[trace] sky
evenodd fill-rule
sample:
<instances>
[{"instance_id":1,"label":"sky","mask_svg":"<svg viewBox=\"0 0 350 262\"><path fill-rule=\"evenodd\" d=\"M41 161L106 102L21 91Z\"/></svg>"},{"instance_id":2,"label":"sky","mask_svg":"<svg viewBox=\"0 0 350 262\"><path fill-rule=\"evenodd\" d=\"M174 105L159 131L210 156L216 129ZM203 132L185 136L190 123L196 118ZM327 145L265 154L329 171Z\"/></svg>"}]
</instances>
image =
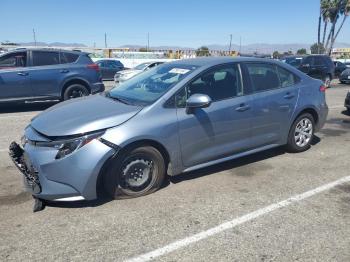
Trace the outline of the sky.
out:
<instances>
[{"instance_id":1,"label":"sky","mask_svg":"<svg viewBox=\"0 0 350 262\"><path fill-rule=\"evenodd\" d=\"M106 32L108 46L135 45L146 45L148 32L151 46L158 46L165 45L170 46L197 47L207 44L228 44L231 33L233 43L238 44L241 36L242 45L257 43L279 44L292 43L314 43L317 39L317 28L319 9L319 0L270 0L266 1L256 0L167 0L53 0L1 0L0 6L2 10L0 18L0 41L8 40L14 42L33 42L33 29L34 27L38 42L48 42L82 43L88 46L104 47L104 36ZM350 17L336 41L350 43Z\"/></svg>"}]
</instances>

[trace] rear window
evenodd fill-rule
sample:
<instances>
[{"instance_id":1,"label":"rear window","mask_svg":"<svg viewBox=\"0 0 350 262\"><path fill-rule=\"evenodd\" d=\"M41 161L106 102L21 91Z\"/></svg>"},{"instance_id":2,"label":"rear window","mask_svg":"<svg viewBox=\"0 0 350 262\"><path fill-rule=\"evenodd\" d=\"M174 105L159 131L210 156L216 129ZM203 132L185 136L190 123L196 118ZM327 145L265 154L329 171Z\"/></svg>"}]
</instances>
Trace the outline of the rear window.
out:
<instances>
[{"instance_id":1,"label":"rear window","mask_svg":"<svg viewBox=\"0 0 350 262\"><path fill-rule=\"evenodd\" d=\"M37 66L54 65L59 64L59 53L57 52L36 51L33 51L33 66Z\"/></svg>"},{"instance_id":2,"label":"rear window","mask_svg":"<svg viewBox=\"0 0 350 262\"><path fill-rule=\"evenodd\" d=\"M277 66L277 69L280 81L281 87L286 87L294 85L300 81L300 79L292 73L285 69L279 66Z\"/></svg>"},{"instance_id":3,"label":"rear window","mask_svg":"<svg viewBox=\"0 0 350 262\"><path fill-rule=\"evenodd\" d=\"M63 52L61 52L60 55L60 60L61 64L72 63L76 62L79 56L78 54L69 53Z\"/></svg>"},{"instance_id":4,"label":"rear window","mask_svg":"<svg viewBox=\"0 0 350 262\"><path fill-rule=\"evenodd\" d=\"M254 91L255 92L259 92L267 90L276 89L280 87L280 82L278 72L276 71L276 67L270 64L258 63L248 63L246 64L248 71L251 80Z\"/></svg>"}]
</instances>

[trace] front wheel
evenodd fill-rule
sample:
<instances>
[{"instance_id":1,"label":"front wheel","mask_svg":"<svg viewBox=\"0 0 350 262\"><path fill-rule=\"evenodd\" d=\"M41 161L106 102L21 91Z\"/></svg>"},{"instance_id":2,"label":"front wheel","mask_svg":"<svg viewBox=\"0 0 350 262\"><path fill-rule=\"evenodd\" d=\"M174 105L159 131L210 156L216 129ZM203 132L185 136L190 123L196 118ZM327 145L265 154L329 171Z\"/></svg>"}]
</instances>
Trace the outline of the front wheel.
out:
<instances>
[{"instance_id":1,"label":"front wheel","mask_svg":"<svg viewBox=\"0 0 350 262\"><path fill-rule=\"evenodd\" d=\"M291 127L288 137L287 147L288 151L296 153L305 151L309 149L314 135L314 130L315 124L314 119L312 115L308 113L305 113L301 115L296 119Z\"/></svg>"},{"instance_id":2,"label":"front wheel","mask_svg":"<svg viewBox=\"0 0 350 262\"><path fill-rule=\"evenodd\" d=\"M150 146L143 146L123 153L115 163L111 165L108 176L109 178L105 182L109 183L108 181L116 181L114 187L113 193L114 198L131 198L146 195L154 192L162 186L166 173L166 165L163 157L159 151L155 148ZM105 184L106 187L111 186Z\"/></svg>"}]
</instances>

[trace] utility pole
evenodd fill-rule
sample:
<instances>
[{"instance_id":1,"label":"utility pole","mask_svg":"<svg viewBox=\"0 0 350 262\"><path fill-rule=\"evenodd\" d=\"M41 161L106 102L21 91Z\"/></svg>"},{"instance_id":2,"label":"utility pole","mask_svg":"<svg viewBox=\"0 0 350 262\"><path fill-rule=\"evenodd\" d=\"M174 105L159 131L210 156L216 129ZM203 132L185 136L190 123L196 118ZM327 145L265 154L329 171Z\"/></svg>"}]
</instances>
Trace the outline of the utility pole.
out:
<instances>
[{"instance_id":1,"label":"utility pole","mask_svg":"<svg viewBox=\"0 0 350 262\"><path fill-rule=\"evenodd\" d=\"M242 43L242 37L240 35L240 43L239 52L241 55Z\"/></svg>"},{"instance_id":2,"label":"utility pole","mask_svg":"<svg viewBox=\"0 0 350 262\"><path fill-rule=\"evenodd\" d=\"M105 42L105 48L107 48L107 34L105 32L104 36Z\"/></svg>"},{"instance_id":3,"label":"utility pole","mask_svg":"<svg viewBox=\"0 0 350 262\"><path fill-rule=\"evenodd\" d=\"M232 41L232 34L230 34L230 38L229 47L229 55L231 51Z\"/></svg>"},{"instance_id":4,"label":"utility pole","mask_svg":"<svg viewBox=\"0 0 350 262\"><path fill-rule=\"evenodd\" d=\"M34 28L33 29L33 33L34 45L37 46L36 35Z\"/></svg>"},{"instance_id":5,"label":"utility pole","mask_svg":"<svg viewBox=\"0 0 350 262\"><path fill-rule=\"evenodd\" d=\"M147 51L149 51L149 33L148 31L147 38Z\"/></svg>"}]
</instances>

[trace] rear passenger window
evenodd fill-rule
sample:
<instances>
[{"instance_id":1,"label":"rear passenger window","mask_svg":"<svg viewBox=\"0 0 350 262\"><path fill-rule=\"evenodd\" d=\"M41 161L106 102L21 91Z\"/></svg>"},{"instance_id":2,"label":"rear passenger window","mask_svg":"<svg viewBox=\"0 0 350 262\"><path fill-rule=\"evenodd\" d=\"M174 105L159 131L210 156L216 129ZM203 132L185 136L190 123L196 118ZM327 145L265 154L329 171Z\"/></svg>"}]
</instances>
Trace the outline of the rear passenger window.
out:
<instances>
[{"instance_id":1,"label":"rear passenger window","mask_svg":"<svg viewBox=\"0 0 350 262\"><path fill-rule=\"evenodd\" d=\"M268 64L259 63L255 64L253 63L250 63L246 64L251 81L253 90L255 92L259 92L274 89L276 89L280 87L280 83L278 74L274 65Z\"/></svg>"},{"instance_id":2,"label":"rear passenger window","mask_svg":"<svg viewBox=\"0 0 350 262\"><path fill-rule=\"evenodd\" d=\"M59 64L59 53L57 52L53 52L37 51L33 51L33 65L36 66L54 65Z\"/></svg>"},{"instance_id":3,"label":"rear passenger window","mask_svg":"<svg viewBox=\"0 0 350 262\"><path fill-rule=\"evenodd\" d=\"M287 87L295 84L299 81L298 77L297 77L292 73L285 69L281 67L277 66L277 69L282 88L285 87Z\"/></svg>"},{"instance_id":4,"label":"rear passenger window","mask_svg":"<svg viewBox=\"0 0 350 262\"><path fill-rule=\"evenodd\" d=\"M61 52L60 55L60 60L61 64L72 63L76 62L77 58L78 60L79 55L71 53L69 53Z\"/></svg>"},{"instance_id":5,"label":"rear passenger window","mask_svg":"<svg viewBox=\"0 0 350 262\"><path fill-rule=\"evenodd\" d=\"M187 90L187 97L188 97L194 94L203 94L207 95L214 101L216 101L238 96L243 95L242 88L242 84L241 80L240 71L237 65L231 64L233 65L227 65L210 71L195 79L192 83L188 85Z\"/></svg>"}]
</instances>

